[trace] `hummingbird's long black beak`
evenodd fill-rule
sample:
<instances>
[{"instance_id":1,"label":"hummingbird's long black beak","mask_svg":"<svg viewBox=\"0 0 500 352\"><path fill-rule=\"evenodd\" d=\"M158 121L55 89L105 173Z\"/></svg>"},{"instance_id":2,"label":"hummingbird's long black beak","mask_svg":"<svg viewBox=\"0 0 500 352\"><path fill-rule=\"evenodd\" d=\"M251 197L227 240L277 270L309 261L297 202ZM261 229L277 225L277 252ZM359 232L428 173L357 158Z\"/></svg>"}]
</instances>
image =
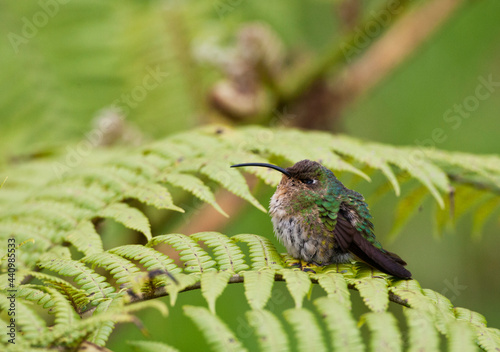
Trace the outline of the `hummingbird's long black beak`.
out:
<instances>
[{"instance_id":1,"label":"hummingbird's long black beak","mask_svg":"<svg viewBox=\"0 0 500 352\"><path fill-rule=\"evenodd\" d=\"M241 167L250 166L267 167L278 171L284 174L288 177L291 177L291 174L285 169L272 164L264 163L244 163L240 164L233 165L230 167Z\"/></svg>"}]
</instances>

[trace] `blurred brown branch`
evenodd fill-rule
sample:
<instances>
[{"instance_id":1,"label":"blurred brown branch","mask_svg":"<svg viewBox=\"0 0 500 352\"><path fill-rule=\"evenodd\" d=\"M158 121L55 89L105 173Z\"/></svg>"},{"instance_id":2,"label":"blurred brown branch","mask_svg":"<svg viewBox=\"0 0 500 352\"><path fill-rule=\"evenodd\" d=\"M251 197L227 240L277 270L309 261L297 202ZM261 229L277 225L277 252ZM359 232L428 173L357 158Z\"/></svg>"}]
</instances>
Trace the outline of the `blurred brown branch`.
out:
<instances>
[{"instance_id":1,"label":"blurred brown branch","mask_svg":"<svg viewBox=\"0 0 500 352\"><path fill-rule=\"evenodd\" d=\"M345 100L352 101L372 89L406 59L438 29L465 0L439 0L429 2L409 13L391 27L389 31L372 45L357 61L345 68L336 84L337 90L342 92Z\"/></svg>"}]
</instances>

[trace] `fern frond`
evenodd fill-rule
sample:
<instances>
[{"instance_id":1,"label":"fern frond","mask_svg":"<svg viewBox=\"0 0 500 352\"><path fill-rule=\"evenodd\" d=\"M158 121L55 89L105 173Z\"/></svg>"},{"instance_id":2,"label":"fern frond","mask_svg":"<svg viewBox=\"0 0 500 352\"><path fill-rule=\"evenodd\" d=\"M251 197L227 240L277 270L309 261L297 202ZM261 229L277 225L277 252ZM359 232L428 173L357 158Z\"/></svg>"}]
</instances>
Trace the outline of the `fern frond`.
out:
<instances>
[{"instance_id":1,"label":"fern frond","mask_svg":"<svg viewBox=\"0 0 500 352\"><path fill-rule=\"evenodd\" d=\"M287 288L294 300L296 308L302 308L302 303L305 296L309 293L312 288L311 280L309 275L303 271L297 269L295 270L284 270L281 272L286 282Z\"/></svg>"},{"instance_id":2,"label":"fern frond","mask_svg":"<svg viewBox=\"0 0 500 352\"><path fill-rule=\"evenodd\" d=\"M210 345L213 351L247 351L229 328L217 316L213 315L205 308L186 305L183 308L185 314L192 319L197 326L202 332L205 338Z\"/></svg>"},{"instance_id":3,"label":"fern frond","mask_svg":"<svg viewBox=\"0 0 500 352\"><path fill-rule=\"evenodd\" d=\"M244 259L245 257L239 246L235 245L231 238L215 232L202 232L191 235L190 237L198 241L203 241L206 246L212 248L220 271L228 270L235 273L245 270L249 268Z\"/></svg>"},{"instance_id":4,"label":"fern frond","mask_svg":"<svg viewBox=\"0 0 500 352\"><path fill-rule=\"evenodd\" d=\"M130 188L124 195L131 198L136 199L145 204L150 205L159 209L168 209L176 211L183 213L185 211L183 209L173 204L173 200L171 195L166 188L158 184L154 183L147 183Z\"/></svg>"},{"instance_id":5,"label":"fern frond","mask_svg":"<svg viewBox=\"0 0 500 352\"><path fill-rule=\"evenodd\" d=\"M428 351L439 351L439 343L437 331L430 315L416 309L412 309L404 308L403 311L407 319L406 319L409 331L408 352Z\"/></svg>"},{"instance_id":6,"label":"fern frond","mask_svg":"<svg viewBox=\"0 0 500 352\"><path fill-rule=\"evenodd\" d=\"M481 236L483 227L487 221L495 215L500 207L500 198L492 196L489 200L487 200L480 205L475 211L473 217L472 234L475 239L479 239Z\"/></svg>"},{"instance_id":7,"label":"fern frond","mask_svg":"<svg viewBox=\"0 0 500 352\"><path fill-rule=\"evenodd\" d=\"M315 133L310 138L305 134L297 130L288 130L274 129L270 131L261 127L252 126L240 129L243 135L260 135L270 132L270 141L267 143L258 143L251 146L251 149L257 150L264 154L272 154L283 158L293 163L299 160L308 159L321 159L324 164L337 170L352 172L368 180L370 178L357 168L343 160L340 156L332 152L328 147L331 142L331 138L327 134ZM305 144L309 148L302 148Z\"/></svg>"},{"instance_id":8,"label":"fern frond","mask_svg":"<svg viewBox=\"0 0 500 352\"><path fill-rule=\"evenodd\" d=\"M91 299L87 295L86 291L75 287L73 285L62 279L45 273L37 272L29 272L29 276L30 275L40 280L44 283L53 288L64 295L72 304L76 311L79 311L83 309L90 303Z\"/></svg>"},{"instance_id":9,"label":"fern frond","mask_svg":"<svg viewBox=\"0 0 500 352\"><path fill-rule=\"evenodd\" d=\"M215 197L212 191L198 178L192 175L184 173L185 174L169 173L162 180L165 182L177 187L181 188L190 193L191 193L199 199L211 205L220 213L227 217L228 216L220 206L216 202Z\"/></svg>"},{"instance_id":10,"label":"fern frond","mask_svg":"<svg viewBox=\"0 0 500 352\"><path fill-rule=\"evenodd\" d=\"M165 243L172 245L175 249L179 251L180 259L184 262L185 268L183 269L189 272L200 273L206 271L215 270L216 263L194 240L187 236L180 234L170 234L158 236L148 242L147 246L150 247Z\"/></svg>"},{"instance_id":11,"label":"fern frond","mask_svg":"<svg viewBox=\"0 0 500 352\"><path fill-rule=\"evenodd\" d=\"M252 195L244 178L239 172L234 172L234 170L230 170L230 167L233 163L226 160L216 159L208 163L206 163L203 159L199 161L201 168L199 171L211 179L215 181L234 194L246 200L263 212L266 213L267 211Z\"/></svg>"},{"instance_id":12,"label":"fern frond","mask_svg":"<svg viewBox=\"0 0 500 352\"><path fill-rule=\"evenodd\" d=\"M251 310L246 313L246 316L250 326L254 329L255 334L257 337L260 348L260 351L264 352L283 351L289 351L289 345L287 336L283 329L282 325L277 317L267 310Z\"/></svg>"},{"instance_id":13,"label":"fern frond","mask_svg":"<svg viewBox=\"0 0 500 352\"><path fill-rule=\"evenodd\" d=\"M424 295L430 299L434 304L433 308L433 313L436 324L436 326L441 333L447 334L449 324L455 320L455 317L452 308L453 307L451 303L447 298L436 292L432 290L428 289L423 289Z\"/></svg>"},{"instance_id":14,"label":"fern frond","mask_svg":"<svg viewBox=\"0 0 500 352\"><path fill-rule=\"evenodd\" d=\"M330 142L331 148L342 155L347 155L358 161L371 167L371 168L378 169L386 176L396 195L400 196L400 187L397 178L387 160L382 156L376 153L364 153L360 141L347 136L338 135L334 143Z\"/></svg>"},{"instance_id":15,"label":"fern frond","mask_svg":"<svg viewBox=\"0 0 500 352\"><path fill-rule=\"evenodd\" d=\"M430 305L430 300L424 293L418 281L414 280L398 280L390 285L389 291L402 299L411 307L419 310L423 310L427 309Z\"/></svg>"},{"instance_id":16,"label":"fern frond","mask_svg":"<svg viewBox=\"0 0 500 352\"><path fill-rule=\"evenodd\" d=\"M271 296L271 293L274 282L275 275L275 271L272 269L263 269L265 270L253 271L247 271L242 273L244 280L245 295L248 302L251 308L256 310L263 309L267 302Z\"/></svg>"},{"instance_id":17,"label":"fern frond","mask_svg":"<svg viewBox=\"0 0 500 352\"><path fill-rule=\"evenodd\" d=\"M180 352L176 348L160 342L148 341L140 341L136 340L134 341L127 341L128 345L132 346L133 350L137 352Z\"/></svg>"},{"instance_id":18,"label":"fern frond","mask_svg":"<svg viewBox=\"0 0 500 352\"><path fill-rule=\"evenodd\" d=\"M484 316L476 312L463 308L459 307L455 307L453 310L458 321L463 321L469 323L473 328L475 332L474 335L479 346L487 351L494 351L500 349L500 334L499 330L495 329L487 328L487 324L486 320Z\"/></svg>"},{"instance_id":19,"label":"fern frond","mask_svg":"<svg viewBox=\"0 0 500 352\"><path fill-rule=\"evenodd\" d=\"M315 274L314 278L318 280L319 285L325 290L329 298L335 299L340 303L346 306L346 308L351 309L351 305L350 294L348 288L347 282L342 274L330 271L330 272Z\"/></svg>"},{"instance_id":20,"label":"fern frond","mask_svg":"<svg viewBox=\"0 0 500 352\"><path fill-rule=\"evenodd\" d=\"M97 302L107 297L116 290L106 281L106 278L96 273L87 267L83 263L76 261L67 259L51 258L42 259L38 265L43 268L53 271L61 275L66 276L73 277L73 279L77 284L81 285L81 289L85 290L87 294L92 296L92 302Z\"/></svg>"},{"instance_id":21,"label":"fern frond","mask_svg":"<svg viewBox=\"0 0 500 352\"><path fill-rule=\"evenodd\" d=\"M478 350L477 346L474 342L475 334L473 328L468 323L463 321L456 320L450 322L448 326L448 351L476 351Z\"/></svg>"},{"instance_id":22,"label":"fern frond","mask_svg":"<svg viewBox=\"0 0 500 352\"><path fill-rule=\"evenodd\" d=\"M27 341L35 340L39 335L44 333L49 330L45 321L27 304L20 301L15 302L15 318L18 331L22 331L21 338ZM0 309L3 311L9 311L11 301L12 293L8 295L4 292L0 292Z\"/></svg>"},{"instance_id":23,"label":"fern frond","mask_svg":"<svg viewBox=\"0 0 500 352\"><path fill-rule=\"evenodd\" d=\"M16 298L23 298L29 301L35 302L40 305L44 308L48 308L53 307L54 303L52 299L52 295L46 292L42 291L43 286L37 287L37 285L23 285L19 287L19 288L16 294Z\"/></svg>"},{"instance_id":24,"label":"fern frond","mask_svg":"<svg viewBox=\"0 0 500 352\"><path fill-rule=\"evenodd\" d=\"M384 155L384 158L390 163L409 173L413 177L423 184L433 196L442 209L444 206L444 202L439 190L446 193L449 192L449 182L446 173L424 158L416 159L415 154L416 150L409 148L400 148L396 149L378 144L371 143L370 145L374 152L380 155Z\"/></svg>"},{"instance_id":25,"label":"fern frond","mask_svg":"<svg viewBox=\"0 0 500 352\"><path fill-rule=\"evenodd\" d=\"M109 218L113 219L122 224L126 227L140 232L145 235L148 241L152 239L151 229L149 221L147 217L139 210L135 208L131 207L124 203L113 203L102 209L97 215L104 218Z\"/></svg>"},{"instance_id":26,"label":"fern frond","mask_svg":"<svg viewBox=\"0 0 500 352\"><path fill-rule=\"evenodd\" d=\"M111 274L116 281L117 284L131 284L135 274L141 270L134 264L128 260L120 256L113 253L107 252L102 252L88 255L80 260L84 262L93 266L97 266L102 267Z\"/></svg>"},{"instance_id":27,"label":"fern frond","mask_svg":"<svg viewBox=\"0 0 500 352\"><path fill-rule=\"evenodd\" d=\"M476 334L477 344L482 348L487 351L498 351L500 348L500 330L496 329L484 327L476 327Z\"/></svg>"},{"instance_id":28,"label":"fern frond","mask_svg":"<svg viewBox=\"0 0 500 352\"><path fill-rule=\"evenodd\" d=\"M70 231L66 238L75 248L87 255L103 252L103 246L102 241L100 235L96 231L94 226L92 222L87 220L81 222L75 227L73 231Z\"/></svg>"},{"instance_id":29,"label":"fern frond","mask_svg":"<svg viewBox=\"0 0 500 352\"><path fill-rule=\"evenodd\" d=\"M330 342L334 349L338 351L362 351L365 349L361 337L359 329L356 327L356 323L350 311L344 306L333 299L325 297L322 297L315 300L314 304L326 323L326 326L330 334Z\"/></svg>"},{"instance_id":30,"label":"fern frond","mask_svg":"<svg viewBox=\"0 0 500 352\"><path fill-rule=\"evenodd\" d=\"M283 312L283 314L288 323L292 326L294 333L298 343L297 348L299 352L315 351L320 352L326 352L327 350L324 340L323 333L313 313L309 310L302 308L293 308Z\"/></svg>"},{"instance_id":31,"label":"fern frond","mask_svg":"<svg viewBox=\"0 0 500 352\"><path fill-rule=\"evenodd\" d=\"M80 182L77 181L73 183L70 182L62 184L54 184L41 188L32 199L37 200L45 200L71 202L82 208L94 211L98 210L105 206L106 202L109 201L109 192L103 192L102 187L96 187L96 185L84 185Z\"/></svg>"},{"instance_id":32,"label":"fern frond","mask_svg":"<svg viewBox=\"0 0 500 352\"><path fill-rule=\"evenodd\" d=\"M363 315L360 320L360 324L364 324L366 322L368 327L372 334L370 341L371 349L373 351L402 351L401 336L395 317L391 313L385 312L371 312Z\"/></svg>"},{"instance_id":33,"label":"fern frond","mask_svg":"<svg viewBox=\"0 0 500 352\"><path fill-rule=\"evenodd\" d=\"M428 195L426 188L422 185L414 189L399 202L395 212L392 228L388 236L389 241L393 240L400 232L402 229L416 213Z\"/></svg>"},{"instance_id":34,"label":"fern frond","mask_svg":"<svg viewBox=\"0 0 500 352\"><path fill-rule=\"evenodd\" d=\"M283 265L281 257L270 240L264 237L259 236L251 234L242 234L231 237L234 240L238 242L244 242L248 244L250 249L250 256L252 260L252 268L257 270L263 268L278 269L283 267Z\"/></svg>"},{"instance_id":35,"label":"fern frond","mask_svg":"<svg viewBox=\"0 0 500 352\"><path fill-rule=\"evenodd\" d=\"M67 299L65 296L55 289L50 287L39 285L21 285L17 293L17 297L25 299L29 301L33 301L40 305L45 309L49 308L49 313L55 314L55 325L70 325L81 318L76 313L72 304Z\"/></svg>"},{"instance_id":36,"label":"fern frond","mask_svg":"<svg viewBox=\"0 0 500 352\"><path fill-rule=\"evenodd\" d=\"M221 295L223 291L226 287L230 278L231 278L232 274L230 271L223 271L219 272L213 271L206 271L201 274L201 291L203 296L206 300L210 309L211 313L215 315L215 302L217 298Z\"/></svg>"},{"instance_id":37,"label":"fern frond","mask_svg":"<svg viewBox=\"0 0 500 352\"><path fill-rule=\"evenodd\" d=\"M101 346L104 346L109 337L113 331L115 327L115 320L110 320L104 321L104 320L94 327L92 333L86 338L91 342ZM113 306L119 306L118 302L111 299L106 299L99 302L93 314L94 317L101 317L105 316L106 312L111 311ZM123 314L124 312L119 311L120 314Z\"/></svg>"},{"instance_id":38,"label":"fern frond","mask_svg":"<svg viewBox=\"0 0 500 352\"><path fill-rule=\"evenodd\" d=\"M123 245L125 246L116 247L107 251L109 252L131 260L136 260L149 271L157 270L166 271L172 273L177 273L181 272L181 269L175 265L174 261L166 255L152 248L139 245Z\"/></svg>"},{"instance_id":39,"label":"fern frond","mask_svg":"<svg viewBox=\"0 0 500 352\"><path fill-rule=\"evenodd\" d=\"M364 264L358 263L360 268L357 273L355 278L351 279L348 279L348 282L353 285L359 292L364 302L371 311L378 312L382 312L387 310L389 300L388 285L387 280L383 277L373 273L373 269ZM381 273L380 275L385 275Z\"/></svg>"},{"instance_id":40,"label":"fern frond","mask_svg":"<svg viewBox=\"0 0 500 352\"><path fill-rule=\"evenodd\" d=\"M167 289L170 296L170 303L172 306L175 305L176 300L179 292L183 291L187 287L192 286L199 282L201 278L199 273L193 273L188 275L184 274L179 274L175 275L176 280L177 278L178 283L174 285L170 284Z\"/></svg>"}]
</instances>

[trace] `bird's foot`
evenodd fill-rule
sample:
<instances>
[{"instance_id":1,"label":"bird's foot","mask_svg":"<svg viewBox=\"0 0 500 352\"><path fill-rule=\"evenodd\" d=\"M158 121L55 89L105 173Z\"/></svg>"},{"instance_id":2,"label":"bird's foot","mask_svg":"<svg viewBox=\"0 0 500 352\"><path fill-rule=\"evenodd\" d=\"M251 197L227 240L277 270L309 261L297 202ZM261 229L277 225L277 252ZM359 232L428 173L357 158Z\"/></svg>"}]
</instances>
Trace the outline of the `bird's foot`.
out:
<instances>
[{"instance_id":1,"label":"bird's foot","mask_svg":"<svg viewBox=\"0 0 500 352\"><path fill-rule=\"evenodd\" d=\"M317 272L311 268L317 266L312 263L309 263L305 261L301 260L299 260L295 262L290 264L290 267L295 268L299 268L301 271L315 273Z\"/></svg>"},{"instance_id":2,"label":"bird's foot","mask_svg":"<svg viewBox=\"0 0 500 352\"><path fill-rule=\"evenodd\" d=\"M284 257L284 261L287 266L291 268L297 268L301 270L301 271L315 273L318 266L316 263L310 263L300 259L292 258L291 256L287 255L285 256Z\"/></svg>"}]
</instances>

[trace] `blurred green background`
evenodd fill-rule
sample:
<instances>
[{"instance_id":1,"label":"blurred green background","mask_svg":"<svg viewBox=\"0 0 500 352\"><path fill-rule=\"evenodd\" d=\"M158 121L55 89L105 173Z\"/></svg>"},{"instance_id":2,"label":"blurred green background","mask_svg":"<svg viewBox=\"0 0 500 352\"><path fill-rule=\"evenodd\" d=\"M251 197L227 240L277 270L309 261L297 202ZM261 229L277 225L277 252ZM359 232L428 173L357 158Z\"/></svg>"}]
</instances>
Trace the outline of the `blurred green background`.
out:
<instances>
[{"instance_id":1,"label":"blurred green background","mask_svg":"<svg viewBox=\"0 0 500 352\"><path fill-rule=\"evenodd\" d=\"M225 0L209 1L112 0L107 2L72 0L65 1L15 2L0 0L0 90L0 165L5 172L11 165L31 159L64 152L67 145L74 145L86 137L114 103L123 109L124 120L115 143L139 144L206 123L257 123L276 125L276 115L301 118L301 107L291 101L282 101L267 85L259 86L265 99L255 114L231 114L213 102L214 84L234 79L239 60L250 48L242 44L241 29L251 23L262 23L268 26L261 39L271 59L278 57L282 78L297 65L308 65L333 47L341 45L346 31L346 22L369 18L373 11L384 6L384 1L275 0L271 1ZM474 153L499 153L500 83L496 85L488 98L480 101L467 118L460 119L460 125L444 120L446 111L474 96L482 78L500 82L500 2L495 0L465 2L427 40L369 91L330 116L334 122L323 125L325 129L369 140L399 145L414 145L431 138L434 130L440 127L446 137L435 147ZM471 239L471 219L465 217L443 235L437 237L432 212L436 204L429 198L423 203L419 212L395 241L385 245L406 259L414 276L423 286L444 294L455 304L483 313L490 326L500 328L500 281L496 273L500 270L500 244L498 211L485 228L483 238ZM156 311L140 314L151 337L144 337L135 326L123 325L117 328L108 347L117 351L131 350L123 341L144 338L162 340L182 350L205 350L205 343L190 321L180 313L182 304L205 305L199 291L183 293L165 321ZM244 312L248 308L241 285L231 285L218 300L218 312L250 349L256 347L255 341L245 323ZM215 230L228 234L255 233L274 238L269 217L247 205L243 211ZM383 243L390 231L397 199L391 194L371 205L378 237ZM292 306L292 300L278 282L269 309L277 313ZM262 204L266 204L274 190L261 184L254 190ZM363 181L355 185L368 199L374 187ZM427 1L412 1L410 12L427 5ZM183 218L167 229L183 228L187 220ZM125 230L111 228L104 235L110 237ZM323 78L328 86L335 77L327 71ZM157 72L156 81L150 79L151 72ZM354 13L348 16L342 11L348 8ZM313 297L321 291L315 287ZM362 305L354 305L357 313Z\"/></svg>"}]
</instances>

